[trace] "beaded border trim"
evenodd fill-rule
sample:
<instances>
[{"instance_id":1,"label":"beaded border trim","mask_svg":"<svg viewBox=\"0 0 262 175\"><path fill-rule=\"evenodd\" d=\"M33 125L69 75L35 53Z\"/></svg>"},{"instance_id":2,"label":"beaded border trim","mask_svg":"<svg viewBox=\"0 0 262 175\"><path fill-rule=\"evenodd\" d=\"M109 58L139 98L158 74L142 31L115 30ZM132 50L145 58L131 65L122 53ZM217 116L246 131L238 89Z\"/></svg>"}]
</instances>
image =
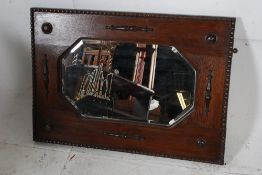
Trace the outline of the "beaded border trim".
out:
<instances>
[{"instance_id":1,"label":"beaded border trim","mask_svg":"<svg viewBox=\"0 0 262 175\"><path fill-rule=\"evenodd\" d=\"M224 164L225 141L226 137L226 122L227 118L228 98L230 79L231 68L233 51L235 24L236 19L229 17L220 17L198 16L180 15L158 14L139 13L129 12L122 12L100 11L85 10L67 9L62 9L40 8L30 8L31 30L31 46L32 66L33 88L33 107L32 111L33 115L33 134L35 130L35 124L34 120L37 111L36 106L36 78L35 73L36 75L35 58L35 46L34 23L34 13L37 12L63 13L72 14L81 14L100 15L115 16L140 17L168 18L170 19L174 18L204 20L213 20L211 21L220 20L231 21L231 28L230 35L228 43L226 60L226 67L225 71L226 71L224 92L223 101L223 110L221 120L222 125L221 144L220 159L217 161L210 161L191 157L187 157L171 155L159 154L155 154L147 152L143 152L135 150L121 149L96 145L84 144L75 144L70 142L64 141L59 141L44 139L40 139L33 135L34 141L44 142L48 143L68 145L75 146L101 149L108 150L125 152L148 155L173 158L186 160L204 162L209 163L213 163Z\"/></svg>"}]
</instances>

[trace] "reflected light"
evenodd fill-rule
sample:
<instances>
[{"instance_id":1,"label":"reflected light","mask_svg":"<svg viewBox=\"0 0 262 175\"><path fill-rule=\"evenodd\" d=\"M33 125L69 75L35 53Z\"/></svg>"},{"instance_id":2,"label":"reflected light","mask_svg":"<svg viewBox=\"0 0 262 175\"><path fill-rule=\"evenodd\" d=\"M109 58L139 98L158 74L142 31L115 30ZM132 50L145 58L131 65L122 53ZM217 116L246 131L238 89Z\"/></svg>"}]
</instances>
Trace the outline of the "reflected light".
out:
<instances>
[{"instance_id":1,"label":"reflected light","mask_svg":"<svg viewBox=\"0 0 262 175\"><path fill-rule=\"evenodd\" d=\"M72 53L76 51L83 43L82 39L78 44L74 47L73 48L70 52Z\"/></svg>"},{"instance_id":2,"label":"reflected light","mask_svg":"<svg viewBox=\"0 0 262 175\"><path fill-rule=\"evenodd\" d=\"M187 107L186 106L184 98L182 93L181 92L177 92L177 95L181 106L183 110Z\"/></svg>"}]
</instances>

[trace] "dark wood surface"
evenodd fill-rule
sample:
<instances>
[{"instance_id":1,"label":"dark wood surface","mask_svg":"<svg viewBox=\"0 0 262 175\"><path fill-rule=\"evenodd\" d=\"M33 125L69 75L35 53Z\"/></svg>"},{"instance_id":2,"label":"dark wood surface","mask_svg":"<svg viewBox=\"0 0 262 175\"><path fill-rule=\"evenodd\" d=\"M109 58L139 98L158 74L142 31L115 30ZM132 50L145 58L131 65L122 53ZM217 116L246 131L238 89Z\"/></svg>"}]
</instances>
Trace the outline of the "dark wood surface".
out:
<instances>
[{"instance_id":1,"label":"dark wood surface","mask_svg":"<svg viewBox=\"0 0 262 175\"><path fill-rule=\"evenodd\" d=\"M234 34L235 18L170 15L131 13L75 10L47 9L31 8L32 51L33 63L33 83L34 87L33 102L33 136L35 141L39 141L66 144L147 154L161 156L223 164L224 160L224 154L228 93ZM144 124L132 122L92 119L83 119L59 92L59 59L66 49L81 37L97 39L151 43L174 45L188 60L196 70L196 94L194 111L183 121L175 126L168 127ZM209 106L209 112L205 114L205 96L208 80L208 72L212 70L211 93L211 98ZM118 26L134 26L151 28L147 31L130 27L127 31L111 30L111 25ZM51 33L45 34L42 30L42 23L49 23L53 26ZM217 39L214 43L206 41L206 36L211 33L217 35ZM48 64L48 82L44 81L47 75L44 75L45 64ZM122 137L114 137L118 134L123 135Z\"/></svg>"}]
</instances>

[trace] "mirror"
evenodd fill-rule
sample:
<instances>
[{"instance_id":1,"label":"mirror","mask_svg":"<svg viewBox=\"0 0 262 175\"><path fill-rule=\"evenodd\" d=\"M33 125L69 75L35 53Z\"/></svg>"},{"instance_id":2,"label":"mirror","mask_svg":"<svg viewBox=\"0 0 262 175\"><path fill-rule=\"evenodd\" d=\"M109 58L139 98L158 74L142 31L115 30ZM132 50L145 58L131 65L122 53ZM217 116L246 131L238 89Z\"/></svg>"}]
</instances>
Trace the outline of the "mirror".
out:
<instances>
[{"instance_id":1,"label":"mirror","mask_svg":"<svg viewBox=\"0 0 262 175\"><path fill-rule=\"evenodd\" d=\"M61 92L66 98L75 108L80 113L82 117L132 121L170 126L177 123L185 118L193 108L194 104L196 72L192 66L180 53L174 46L155 44L125 42L85 39L81 39L70 47L61 58Z\"/></svg>"}]
</instances>

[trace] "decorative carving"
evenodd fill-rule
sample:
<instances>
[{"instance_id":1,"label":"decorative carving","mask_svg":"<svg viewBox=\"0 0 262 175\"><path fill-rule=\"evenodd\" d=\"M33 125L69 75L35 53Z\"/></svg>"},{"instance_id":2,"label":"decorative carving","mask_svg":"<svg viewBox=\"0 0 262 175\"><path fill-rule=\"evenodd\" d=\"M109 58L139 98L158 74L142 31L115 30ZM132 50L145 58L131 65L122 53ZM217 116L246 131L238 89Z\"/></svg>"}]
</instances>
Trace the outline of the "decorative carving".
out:
<instances>
[{"instance_id":1,"label":"decorative carving","mask_svg":"<svg viewBox=\"0 0 262 175\"><path fill-rule=\"evenodd\" d=\"M112 30L127 31L136 32L140 31L145 32L152 32L153 30L153 28L150 28L146 26L145 27L137 26L120 25L119 25L113 25L109 26L106 26L105 29Z\"/></svg>"},{"instance_id":2,"label":"decorative carving","mask_svg":"<svg viewBox=\"0 0 262 175\"><path fill-rule=\"evenodd\" d=\"M232 59L232 55L233 51L227 53L227 57L225 57L226 64L225 69L226 73L225 78L224 92L223 99L223 113L221 119L221 123L222 133L220 139L221 148L218 160L209 160L195 157L164 154L141 151L135 148L131 149L118 148L114 147L90 144L79 144L73 143L69 141L53 140L47 138L43 139L35 134L35 130L36 126L35 123L37 116L37 107L36 84L36 74L37 70L36 61L36 55L37 53L35 49L35 33L34 12L45 12L67 14L81 14L98 15L117 16L132 17L137 18L144 17L172 19L187 19L202 20L213 21L220 20L229 21L231 24L230 38L226 44L225 42L227 48L232 50L234 42L235 20L234 18L218 17L212 17L204 16L206 17L194 16L173 15L163 14L157 14L135 13L116 12L102 11L81 10L71 9L61 9L39 8L31 8L31 14L30 12L31 22L31 49L32 59L33 95L33 109L33 123L34 135L33 137L34 141L49 143L69 145L75 146L113 150L122 151L133 153L145 154L149 155L167 157L187 160L191 160L204 162L209 163L216 163L223 164L224 160L225 141L226 133L227 106L228 100L229 82L230 78L230 74Z\"/></svg>"},{"instance_id":3,"label":"decorative carving","mask_svg":"<svg viewBox=\"0 0 262 175\"><path fill-rule=\"evenodd\" d=\"M207 84L205 94L205 105L204 109L205 115L207 115L209 111L209 107L211 99L211 93L212 89L211 85L212 75L212 70L210 70L208 71Z\"/></svg>"},{"instance_id":4,"label":"decorative carving","mask_svg":"<svg viewBox=\"0 0 262 175\"><path fill-rule=\"evenodd\" d=\"M48 91L49 81L49 77L48 62L47 56L45 53L44 58L44 63L43 74L43 78L46 92L46 96L48 96Z\"/></svg>"},{"instance_id":5,"label":"decorative carving","mask_svg":"<svg viewBox=\"0 0 262 175\"><path fill-rule=\"evenodd\" d=\"M221 147L219 163L222 164L223 164L224 160L225 147L226 129L227 112L228 104L228 100L229 86L231 69L232 59L233 52L228 52L228 54L226 60L225 73L226 71L225 79L225 83L223 101L223 112L221 121L222 125L222 130L221 143ZM231 28L229 41L227 44L227 46L228 50L233 49L234 41L235 22L235 18L231 23Z\"/></svg>"},{"instance_id":6,"label":"decorative carving","mask_svg":"<svg viewBox=\"0 0 262 175\"><path fill-rule=\"evenodd\" d=\"M116 132L104 132L103 134L106 136L118 137L119 138L126 139L130 139L134 140L141 141L145 139L143 136L137 135L129 135L128 133Z\"/></svg>"}]
</instances>

